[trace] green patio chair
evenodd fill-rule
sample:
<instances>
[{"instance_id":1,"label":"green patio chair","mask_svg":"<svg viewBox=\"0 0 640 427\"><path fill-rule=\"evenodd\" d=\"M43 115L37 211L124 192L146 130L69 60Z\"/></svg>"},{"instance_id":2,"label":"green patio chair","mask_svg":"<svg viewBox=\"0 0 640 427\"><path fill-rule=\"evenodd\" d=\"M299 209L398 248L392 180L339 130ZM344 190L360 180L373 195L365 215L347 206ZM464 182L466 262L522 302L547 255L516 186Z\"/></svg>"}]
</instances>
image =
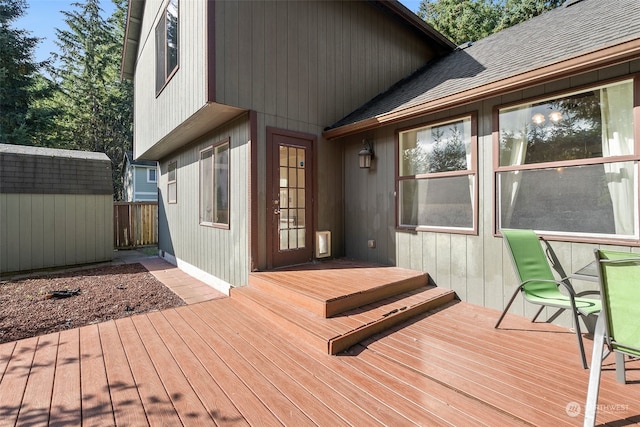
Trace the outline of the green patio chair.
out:
<instances>
[{"instance_id":1,"label":"green patio chair","mask_svg":"<svg viewBox=\"0 0 640 427\"><path fill-rule=\"evenodd\" d=\"M600 312L601 305L600 300L580 297L575 292L567 279L556 280L537 236L532 230L502 229L502 233L506 246L509 250L519 284L497 322L495 328L499 326L510 307L519 293L529 302L541 306L531 322L535 322L542 311L546 306L570 310L574 319L576 333L583 366L586 370L587 364L579 321L579 315L586 316ZM561 286L566 290L566 294L560 291Z\"/></svg>"},{"instance_id":2,"label":"green patio chair","mask_svg":"<svg viewBox=\"0 0 640 427\"><path fill-rule=\"evenodd\" d=\"M600 287L602 302L602 310L598 318L594 335L594 342L585 411L584 426L593 426L595 422L600 379L603 359L613 351L616 355L616 376L619 382L626 383L624 364L625 355L636 357L640 356L640 296L640 254L602 250L595 249L595 256L599 267ZM607 349L605 354L605 344Z\"/></svg>"}]
</instances>

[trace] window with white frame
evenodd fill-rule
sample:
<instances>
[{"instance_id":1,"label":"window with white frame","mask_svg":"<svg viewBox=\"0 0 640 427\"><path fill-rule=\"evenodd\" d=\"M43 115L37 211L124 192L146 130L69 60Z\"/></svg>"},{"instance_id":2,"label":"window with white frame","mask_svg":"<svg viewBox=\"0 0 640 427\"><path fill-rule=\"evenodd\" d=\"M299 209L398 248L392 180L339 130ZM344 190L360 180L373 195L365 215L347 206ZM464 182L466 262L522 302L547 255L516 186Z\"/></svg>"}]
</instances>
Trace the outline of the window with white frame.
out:
<instances>
[{"instance_id":1,"label":"window with white frame","mask_svg":"<svg viewBox=\"0 0 640 427\"><path fill-rule=\"evenodd\" d=\"M496 170L497 228L525 228L548 234L568 235L591 239L638 239L638 150L634 139L633 100L634 80L625 80L541 100L498 109L498 156Z\"/></svg>"},{"instance_id":2,"label":"window with white frame","mask_svg":"<svg viewBox=\"0 0 640 427\"><path fill-rule=\"evenodd\" d=\"M178 67L178 37L179 33L178 16L178 0L169 0L168 4L161 17L155 29L156 55L156 94L160 92L174 73Z\"/></svg>"},{"instance_id":3,"label":"window with white frame","mask_svg":"<svg viewBox=\"0 0 640 427\"><path fill-rule=\"evenodd\" d=\"M229 226L229 142L228 140L200 151L200 224L207 225Z\"/></svg>"},{"instance_id":4,"label":"window with white frame","mask_svg":"<svg viewBox=\"0 0 640 427\"><path fill-rule=\"evenodd\" d=\"M151 169L147 169L147 182L150 183L156 183L157 181L157 172L155 168Z\"/></svg>"},{"instance_id":5,"label":"window with white frame","mask_svg":"<svg viewBox=\"0 0 640 427\"><path fill-rule=\"evenodd\" d=\"M177 162L173 162L169 163L168 168L168 177L167 198L167 203L177 203Z\"/></svg>"},{"instance_id":6,"label":"window with white frame","mask_svg":"<svg viewBox=\"0 0 640 427\"><path fill-rule=\"evenodd\" d=\"M397 179L398 203L398 228L471 233L476 232L477 216L476 141L477 141L475 116L470 115L403 131L398 134L398 175Z\"/></svg>"}]
</instances>

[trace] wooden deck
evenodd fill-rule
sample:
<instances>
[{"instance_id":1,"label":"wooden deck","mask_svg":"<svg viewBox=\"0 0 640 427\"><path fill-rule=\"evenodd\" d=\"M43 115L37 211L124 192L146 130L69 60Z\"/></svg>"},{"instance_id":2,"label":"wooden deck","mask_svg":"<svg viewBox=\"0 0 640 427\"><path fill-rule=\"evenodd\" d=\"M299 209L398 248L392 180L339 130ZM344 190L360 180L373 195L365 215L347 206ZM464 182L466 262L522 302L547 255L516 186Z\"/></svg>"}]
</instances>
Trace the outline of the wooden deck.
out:
<instances>
[{"instance_id":1,"label":"wooden deck","mask_svg":"<svg viewBox=\"0 0 640 427\"><path fill-rule=\"evenodd\" d=\"M532 324L521 316L507 315L500 331L492 328L499 312L455 300L374 336L334 357L318 350L255 312L254 308L234 298L222 298L159 312L151 313L0 345L0 426L28 425L95 426L179 425L334 426L475 425L582 425L582 416L573 417L585 402L588 373L581 365L573 332L547 324ZM598 424L625 425L640 423L640 361L627 363L629 384L616 383L612 357L605 362L599 402ZM591 341L586 340L587 351L591 352Z\"/></svg>"},{"instance_id":2,"label":"wooden deck","mask_svg":"<svg viewBox=\"0 0 640 427\"><path fill-rule=\"evenodd\" d=\"M382 266L340 259L325 262L302 265L283 270L255 273L250 274L249 286L233 289L230 295L279 327L293 334L299 339L329 354L336 354L369 337L403 321L453 300L456 295L450 290L428 285L428 277L426 273L394 267Z\"/></svg>"}]
</instances>

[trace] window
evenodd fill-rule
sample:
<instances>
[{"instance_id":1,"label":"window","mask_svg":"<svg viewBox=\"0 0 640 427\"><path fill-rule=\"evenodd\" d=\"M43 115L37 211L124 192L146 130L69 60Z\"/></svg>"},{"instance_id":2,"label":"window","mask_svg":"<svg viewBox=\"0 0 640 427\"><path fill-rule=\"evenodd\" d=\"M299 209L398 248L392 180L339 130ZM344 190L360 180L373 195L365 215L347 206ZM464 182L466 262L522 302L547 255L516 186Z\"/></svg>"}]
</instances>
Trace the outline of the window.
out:
<instances>
[{"instance_id":1,"label":"window","mask_svg":"<svg viewBox=\"0 0 640 427\"><path fill-rule=\"evenodd\" d=\"M476 148L475 115L399 132L398 169L398 224L400 228L468 233L476 232L476 216L477 195L476 172Z\"/></svg>"},{"instance_id":2,"label":"window","mask_svg":"<svg viewBox=\"0 0 640 427\"><path fill-rule=\"evenodd\" d=\"M229 142L225 141L214 146L208 148L200 152L200 223L206 225L220 225L228 227L229 223Z\"/></svg>"},{"instance_id":3,"label":"window","mask_svg":"<svg viewBox=\"0 0 640 427\"><path fill-rule=\"evenodd\" d=\"M168 203L177 203L177 176L176 172L177 168L177 162L170 162L168 168L168 186L167 190L168 197L167 199Z\"/></svg>"},{"instance_id":4,"label":"window","mask_svg":"<svg viewBox=\"0 0 640 427\"><path fill-rule=\"evenodd\" d=\"M153 169L147 169L147 182L152 183L156 183L157 181L157 173L155 168Z\"/></svg>"},{"instance_id":5,"label":"window","mask_svg":"<svg viewBox=\"0 0 640 427\"><path fill-rule=\"evenodd\" d=\"M638 238L638 204L637 199L638 155L634 139L633 102L634 84L632 79L592 88L558 97L499 109L498 114L499 131L498 135L499 153L496 169L497 228L530 228L545 234L571 235L589 238Z\"/></svg>"},{"instance_id":6,"label":"window","mask_svg":"<svg viewBox=\"0 0 640 427\"><path fill-rule=\"evenodd\" d=\"M156 94L161 91L178 67L178 0L169 0L167 7L161 17L155 30L156 48Z\"/></svg>"}]
</instances>

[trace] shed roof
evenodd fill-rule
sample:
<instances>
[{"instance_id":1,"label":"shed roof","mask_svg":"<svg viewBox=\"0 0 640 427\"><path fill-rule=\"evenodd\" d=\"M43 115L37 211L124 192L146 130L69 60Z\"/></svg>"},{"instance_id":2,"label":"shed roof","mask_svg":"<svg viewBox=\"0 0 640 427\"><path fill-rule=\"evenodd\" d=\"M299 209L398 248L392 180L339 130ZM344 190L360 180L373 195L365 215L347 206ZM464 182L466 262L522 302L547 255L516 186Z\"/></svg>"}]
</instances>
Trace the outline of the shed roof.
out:
<instances>
[{"instance_id":1,"label":"shed roof","mask_svg":"<svg viewBox=\"0 0 640 427\"><path fill-rule=\"evenodd\" d=\"M63 158L76 159L93 160L110 162L109 157L104 153L75 150L60 149L41 147L7 144L0 144L0 153L5 153L26 155Z\"/></svg>"},{"instance_id":2,"label":"shed roof","mask_svg":"<svg viewBox=\"0 0 640 427\"><path fill-rule=\"evenodd\" d=\"M326 138L334 138L451 107L524 87L640 57L640 0L575 0L541 15L478 41L431 62L325 130Z\"/></svg>"},{"instance_id":3,"label":"shed roof","mask_svg":"<svg viewBox=\"0 0 640 427\"><path fill-rule=\"evenodd\" d=\"M0 193L45 194L78 194L109 195L113 194L112 170L111 161L107 155L103 153L4 144L0 144Z\"/></svg>"}]
</instances>

